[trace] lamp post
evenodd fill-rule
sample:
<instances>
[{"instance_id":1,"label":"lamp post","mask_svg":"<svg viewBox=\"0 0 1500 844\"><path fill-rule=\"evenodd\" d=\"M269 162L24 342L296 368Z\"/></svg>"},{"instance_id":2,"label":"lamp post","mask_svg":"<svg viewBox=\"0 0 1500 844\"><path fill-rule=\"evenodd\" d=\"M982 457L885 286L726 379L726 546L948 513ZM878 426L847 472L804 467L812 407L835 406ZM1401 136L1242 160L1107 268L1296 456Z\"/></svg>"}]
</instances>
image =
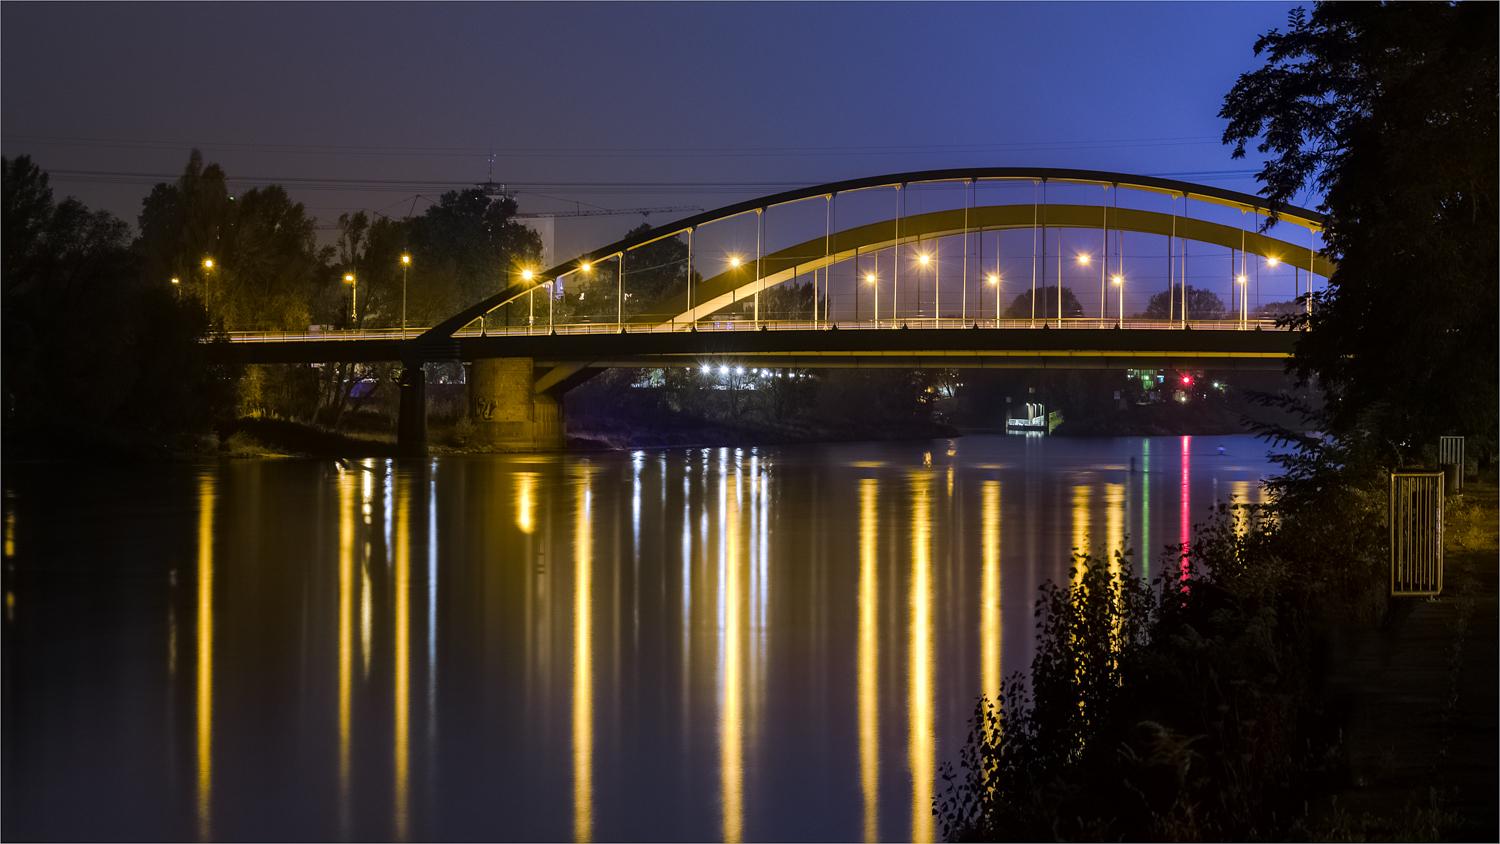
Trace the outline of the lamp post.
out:
<instances>
[{"instance_id":1,"label":"lamp post","mask_svg":"<svg viewBox=\"0 0 1500 844\"><path fill-rule=\"evenodd\" d=\"M534 309L534 299L535 285L530 290L528 297L529 301L528 334L531 333L535 318ZM533 279L533 273L530 269L522 270L522 279L528 282Z\"/></svg>"},{"instance_id":2,"label":"lamp post","mask_svg":"<svg viewBox=\"0 0 1500 844\"><path fill-rule=\"evenodd\" d=\"M204 276L205 307L208 312L210 320L212 319L210 273L215 264L213 258L205 258L203 265L205 271Z\"/></svg>"},{"instance_id":3,"label":"lamp post","mask_svg":"<svg viewBox=\"0 0 1500 844\"><path fill-rule=\"evenodd\" d=\"M400 257L403 270L402 316L401 321L401 336L403 340L406 339L407 300L407 273L411 260L409 255L404 254Z\"/></svg>"},{"instance_id":4,"label":"lamp post","mask_svg":"<svg viewBox=\"0 0 1500 844\"><path fill-rule=\"evenodd\" d=\"M999 279L998 275L993 274L988 276L988 282L995 287L995 310L996 314L995 318L998 328L998 323L1000 319L1000 297Z\"/></svg>"},{"instance_id":5,"label":"lamp post","mask_svg":"<svg viewBox=\"0 0 1500 844\"><path fill-rule=\"evenodd\" d=\"M357 325L357 282L356 277L353 273L348 273L344 276L344 280L351 285L350 327L354 329Z\"/></svg>"},{"instance_id":6,"label":"lamp post","mask_svg":"<svg viewBox=\"0 0 1500 844\"><path fill-rule=\"evenodd\" d=\"M180 284L180 280L174 276L170 281L176 294L180 300L181 291Z\"/></svg>"},{"instance_id":7,"label":"lamp post","mask_svg":"<svg viewBox=\"0 0 1500 844\"><path fill-rule=\"evenodd\" d=\"M924 253L919 255L919 262L917 284L917 318L920 319L921 309L920 295L921 267L927 265L930 260L930 256Z\"/></svg>"},{"instance_id":8,"label":"lamp post","mask_svg":"<svg viewBox=\"0 0 1500 844\"><path fill-rule=\"evenodd\" d=\"M1091 259L1090 255L1084 253L1077 256L1078 263L1082 266L1088 266ZM1101 296L1101 322L1104 317L1104 311L1105 305ZM1061 300L1059 303L1059 325L1061 325ZM1061 277L1059 277L1059 301L1061 298Z\"/></svg>"},{"instance_id":9,"label":"lamp post","mask_svg":"<svg viewBox=\"0 0 1500 844\"><path fill-rule=\"evenodd\" d=\"M878 287L876 284L876 276L872 273L866 275L866 282L872 285L874 296L874 319L875 325L878 329L879 323L879 311L878 313L879 299Z\"/></svg>"},{"instance_id":10,"label":"lamp post","mask_svg":"<svg viewBox=\"0 0 1500 844\"><path fill-rule=\"evenodd\" d=\"M1123 276L1118 274L1113 277L1113 283L1116 285L1119 297L1118 301L1117 322L1117 327L1123 327Z\"/></svg>"},{"instance_id":11,"label":"lamp post","mask_svg":"<svg viewBox=\"0 0 1500 844\"><path fill-rule=\"evenodd\" d=\"M1237 277L1237 282L1239 286L1240 298L1240 323L1242 328L1246 327L1247 323L1247 277L1242 274Z\"/></svg>"}]
</instances>

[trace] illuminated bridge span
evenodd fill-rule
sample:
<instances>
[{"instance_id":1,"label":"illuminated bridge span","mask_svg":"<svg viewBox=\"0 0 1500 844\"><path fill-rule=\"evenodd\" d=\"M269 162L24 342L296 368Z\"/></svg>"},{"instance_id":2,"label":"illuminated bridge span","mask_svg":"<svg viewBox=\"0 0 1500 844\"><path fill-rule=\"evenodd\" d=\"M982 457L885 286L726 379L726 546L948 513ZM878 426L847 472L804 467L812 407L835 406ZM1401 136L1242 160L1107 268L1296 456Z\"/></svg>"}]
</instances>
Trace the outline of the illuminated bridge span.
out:
<instances>
[{"instance_id":1,"label":"illuminated bridge span","mask_svg":"<svg viewBox=\"0 0 1500 844\"><path fill-rule=\"evenodd\" d=\"M424 362L470 360L470 405L500 408L493 439L522 446L561 444L561 393L603 367L692 365L724 355L767 366L1109 367L1282 368L1294 337L1254 314L1255 306L1297 300L1335 268L1316 248L1324 216L1301 208L1281 207L1276 218L1302 234L1285 241L1260 232L1271 205L1261 197L1178 181L1105 172L1055 169L984 168L906 173L826 184L751 200L684 219L606 246L549 269L518 267L501 290L437 325L402 337L392 334L236 335L237 349L246 361L404 360L402 440L425 440L420 414Z\"/></svg>"}]
</instances>

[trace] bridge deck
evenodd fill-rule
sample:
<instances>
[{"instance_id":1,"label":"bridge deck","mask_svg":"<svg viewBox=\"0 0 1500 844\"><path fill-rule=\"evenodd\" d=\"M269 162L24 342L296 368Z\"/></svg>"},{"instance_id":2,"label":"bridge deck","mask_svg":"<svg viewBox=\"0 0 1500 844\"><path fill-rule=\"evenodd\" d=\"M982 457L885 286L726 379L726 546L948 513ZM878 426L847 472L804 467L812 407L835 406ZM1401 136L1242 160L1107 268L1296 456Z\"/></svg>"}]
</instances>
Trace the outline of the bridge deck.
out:
<instances>
[{"instance_id":1,"label":"bridge deck","mask_svg":"<svg viewBox=\"0 0 1500 844\"><path fill-rule=\"evenodd\" d=\"M907 329L869 322L817 326L810 322L742 322L700 323L695 331L665 326L649 330L608 324L558 326L554 335L545 328L462 332L444 349L414 355L427 360L472 360L485 358L532 357L539 365L579 363L595 367L692 366L728 358L758 365L786 367L977 368L1142 368L1283 369L1297 335L1262 322L1207 321L1190 323L1192 330L1184 330L1178 323L1129 321L1122 330L1095 319L1040 322L1010 321L909 320ZM374 362L412 359L420 329L410 329L404 342L397 332L242 333L215 349L248 363Z\"/></svg>"}]
</instances>

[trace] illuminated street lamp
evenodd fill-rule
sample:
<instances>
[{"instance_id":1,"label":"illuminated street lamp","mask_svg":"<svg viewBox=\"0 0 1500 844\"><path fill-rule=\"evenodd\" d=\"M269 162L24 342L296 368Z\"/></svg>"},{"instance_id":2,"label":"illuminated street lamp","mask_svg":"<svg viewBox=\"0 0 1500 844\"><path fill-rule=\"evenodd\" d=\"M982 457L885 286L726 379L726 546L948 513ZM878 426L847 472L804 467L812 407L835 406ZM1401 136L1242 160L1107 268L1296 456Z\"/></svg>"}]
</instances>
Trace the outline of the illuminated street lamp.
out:
<instances>
[{"instance_id":1,"label":"illuminated street lamp","mask_svg":"<svg viewBox=\"0 0 1500 844\"><path fill-rule=\"evenodd\" d=\"M992 274L988 276L988 281L991 285L995 285L996 317L997 325L1000 318L1000 290L998 285L1000 280L998 275Z\"/></svg>"},{"instance_id":2,"label":"illuminated street lamp","mask_svg":"<svg viewBox=\"0 0 1500 844\"><path fill-rule=\"evenodd\" d=\"M403 284L402 307L401 334L403 341L406 337L407 305L407 273L411 260L409 255L403 254L401 257L401 262L403 269Z\"/></svg>"},{"instance_id":3,"label":"illuminated street lamp","mask_svg":"<svg viewBox=\"0 0 1500 844\"><path fill-rule=\"evenodd\" d=\"M350 319L351 328L357 325L357 281L355 275L351 273L347 273L344 277L345 282L351 284L351 296Z\"/></svg>"},{"instance_id":4,"label":"illuminated street lamp","mask_svg":"<svg viewBox=\"0 0 1500 844\"><path fill-rule=\"evenodd\" d=\"M1247 276L1241 274L1237 278L1240 290L1240 321L1243 328L1247 323Z\"/></svg>"},{"instance_id":5,"label":"illuminated street lamp","mask_svg":"<svg viewBox=\"0 0 1500 844\"><path fill-rule=\"evenodd\" d=\"M877 281L876 276L872 273L868 273L865 278L866 282L872 285L874 292L874 318L877 328L879 321L879 315L878 311L879 299L878 286L875 286Z\"/></svg>"},{"instance_id":6,"label":"illuminated street lamp","mask_svg":"<svg viewBox=\"0 0 1500 844\"><path fill-rule=\"evenodd\" d=\"M1123 326L1123 275L1116 274L1113 278L1113 282L1116 286L1119 294L1118 305L1118 311L1117 326Z\"/></svg>"},{"instance_id":7,"label":"illuminated street lamp","mask_svg":"<svg viewBox=\"0 0 1500 844\"><path fill-rule=\"evenodd\" d=\"M203 266L205 270L204 277L205 280L204 291L205 306L208 311L211 319L211 286L209 283L209 273L214 267L215 263L212 258L205 258L203 262Z\"/></svg>"}]
</instances>

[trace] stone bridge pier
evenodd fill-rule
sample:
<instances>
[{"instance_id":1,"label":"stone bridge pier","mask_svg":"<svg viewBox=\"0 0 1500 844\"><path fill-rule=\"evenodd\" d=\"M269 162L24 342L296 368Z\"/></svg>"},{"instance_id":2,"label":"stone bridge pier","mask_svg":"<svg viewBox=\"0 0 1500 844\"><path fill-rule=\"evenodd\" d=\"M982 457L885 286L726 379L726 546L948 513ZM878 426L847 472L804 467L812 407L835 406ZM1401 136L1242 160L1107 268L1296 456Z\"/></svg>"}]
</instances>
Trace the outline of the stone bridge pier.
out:
<instances>
[{"instance_id":1,"label":"stone bridge pier","mask_svg":"<svg viewBox=\"0 0 1500 844\"><path fill-rule=\"evenodd\" d=\"M532 358L495 358L476 360L466 366L468 417L479 447L508 451L547 451L563 449L567 441L563 414L563 393L598 371L586 369L583 364L569 364L547 368L536 367Z\"/></svg>"}]
</instances>

